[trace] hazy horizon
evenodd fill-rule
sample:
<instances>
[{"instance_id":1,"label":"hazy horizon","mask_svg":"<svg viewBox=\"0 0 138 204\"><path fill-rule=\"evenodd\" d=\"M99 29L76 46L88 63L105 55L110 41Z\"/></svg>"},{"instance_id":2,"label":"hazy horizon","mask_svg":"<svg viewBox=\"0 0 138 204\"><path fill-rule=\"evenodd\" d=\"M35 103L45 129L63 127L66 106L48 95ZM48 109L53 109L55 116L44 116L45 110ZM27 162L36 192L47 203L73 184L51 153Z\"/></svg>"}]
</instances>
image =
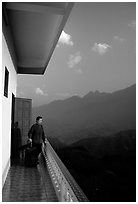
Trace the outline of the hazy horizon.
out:
<instances>
[{"instance_id":1,"label":"hazy horizon","mask_svg":"<svg viewBox=\"0 0 138 204\"><path fill-rule=\"evenodd\" d=\"M116 90L112 92L103 92L98 90L92 91L92 90L83 95L74 95L67 97L63 99L64 98L56 99L55 99L47 103L42 104L37 106L38 105L34 106L33 104L33 108L38 107L45 105L47 105L55 101L63 101L72 97L76 96L82 98L84 97L91 92L94 93L98 92L101 93L106 93L104 94L112 93L126 89L133 86L136 86L136 84L134 84L130 85L130 86L123 89Z\"/></svg>"},{"instance_id":2,"label":"hazy horizon","mask_svg":"<svg viewBox=\"0 0 138 204\"><path fill-rule=\"evenodd\" d=\"M106 92L108 93L124 89L132 85L136 84L136 2L131 2L76 2L74 6L63 31L44 75L18 75L17 97L30 98L33 100L33 106L40 106L59 99L63 100L70 97L75 96L73 95L83 96L91 91L95 92L97 90L101 92Z\"/></svg>"}]
</instances>

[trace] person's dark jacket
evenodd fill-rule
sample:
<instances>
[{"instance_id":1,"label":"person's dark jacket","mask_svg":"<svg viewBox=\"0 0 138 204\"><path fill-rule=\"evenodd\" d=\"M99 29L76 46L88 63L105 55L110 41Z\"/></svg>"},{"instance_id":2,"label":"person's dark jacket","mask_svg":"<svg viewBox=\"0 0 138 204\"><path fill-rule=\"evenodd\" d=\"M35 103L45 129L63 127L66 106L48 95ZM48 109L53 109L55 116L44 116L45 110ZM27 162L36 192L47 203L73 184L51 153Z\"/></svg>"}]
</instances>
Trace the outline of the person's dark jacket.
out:
<instances>
[{"instance_id":1,"label":"person's dark jacket","mask_svg":"<svg viewBox=\"0 0 138 204\"><path fill-rule=\"evenodd\" d=\"M40 144L45 141L45 136L43 128L43 126L36 123L37 124L32 125L32 126L28 133L28 137L32 139L32 143Z\"/></svg>"}]
</instances>

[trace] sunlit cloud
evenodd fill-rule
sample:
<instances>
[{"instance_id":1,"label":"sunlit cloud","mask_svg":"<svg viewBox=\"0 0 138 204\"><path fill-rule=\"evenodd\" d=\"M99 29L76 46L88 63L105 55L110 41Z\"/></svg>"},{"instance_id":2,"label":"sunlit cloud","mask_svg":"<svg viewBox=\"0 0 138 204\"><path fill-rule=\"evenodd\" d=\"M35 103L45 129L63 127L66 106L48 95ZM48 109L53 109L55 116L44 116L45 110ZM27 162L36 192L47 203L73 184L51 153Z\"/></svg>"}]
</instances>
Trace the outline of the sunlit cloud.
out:
<instances>
[{"instance_id":1,"label":"sunlit cloud","mask_svg":"<svg viewBox=\"0 0 138 204\"><path fill-rule=\"evenodd\" d=\"M98 43L100 44L97 43L96 42L92 48L93 51L100 54L100 55L104 55L108 50L111 46L107 44L103 43L105 44Z\"/></svg>"},{"instance_id":2,"label":"sunlit cloud","mask_svg":"<svg viewBox=\"0 0 138 204\"><path fill-rule=\"evenodd\" d=\"M62 31L62 32L59 39L57 46L58 48L60 44L64 44L68 46L73 46L74 44L72 40L72 36L66 33L64 32L66 31Z\"/></svg>"},{"instance_id":3,"label":"sunlit cloud","mask_svg":"<svg viewBox=\"0 0 138 204\"><path fill-rule=\"evenodd\" d=\"M79 64L82 59L81 54L80 56L80 52L75 53L74 55L70 55L68 63L67 63L69 68L73 68L75 65Z\"/></svg>"},{"instance_id":4,"label":"sunlit cloud","mask_svg":"<svg viewBox=\"0 0 138 204\"><path fill-rule=\"evenodd\" d=\"M128 25L129 27L135 30L136 28L136 21L135 20L131 21Z\"/></svg>"},{"instance_id":5,"label":"sunlit cloud","mask_svg":"<svg viewBox=\"0 0 138 204\"><path fill-rule=\"evenodd\" d=\"M40 88L36 88L35 91L36 94L44 95L44 93Z\"/></svg>"},{"instance_id":6,"label":"sunlit cloud","mask_svg":"<svg viewBox=\"0 0 138 204\"><path fill-rule=\"evenodd\" d=\"M39 95L48 96L48 94L43 92L43 90L39 88L36 88L35 91L35 93Z\"/></svg>"},{"instance_id":7,"label":"sunlit cloud","mask_svg":"<svg viewBox=\"0 0 138 204\"><path fill-rule=\"evenodd\" d=\"M115 40L122 43L126 41L126 39L124 38L122 38L118 36L114 36L114 40Z\"/></svg>"}]
</instances>

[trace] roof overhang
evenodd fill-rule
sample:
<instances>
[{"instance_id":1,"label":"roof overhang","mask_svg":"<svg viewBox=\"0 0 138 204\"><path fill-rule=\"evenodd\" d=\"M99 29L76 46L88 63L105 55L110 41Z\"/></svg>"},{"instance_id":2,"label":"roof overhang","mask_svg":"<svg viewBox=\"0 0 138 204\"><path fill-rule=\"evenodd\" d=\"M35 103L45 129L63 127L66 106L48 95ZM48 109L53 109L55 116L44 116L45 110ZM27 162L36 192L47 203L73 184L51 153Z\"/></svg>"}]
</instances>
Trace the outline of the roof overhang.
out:
<instances>
[{"instance_id":1,"label":"roof overhang","mask_svg":"<svg viewBox=\"0 0 138 204\"><path fill-rule=\"evenodd\" d=\"M16 68L17 73L22 74L44 74L50 59L58 41L62 31L68 18L74 3L60 2L27 2L23 3L17 2L8 2L3 4L3 32L8 43L7 43Z\"/></svg>"}]
</instances>

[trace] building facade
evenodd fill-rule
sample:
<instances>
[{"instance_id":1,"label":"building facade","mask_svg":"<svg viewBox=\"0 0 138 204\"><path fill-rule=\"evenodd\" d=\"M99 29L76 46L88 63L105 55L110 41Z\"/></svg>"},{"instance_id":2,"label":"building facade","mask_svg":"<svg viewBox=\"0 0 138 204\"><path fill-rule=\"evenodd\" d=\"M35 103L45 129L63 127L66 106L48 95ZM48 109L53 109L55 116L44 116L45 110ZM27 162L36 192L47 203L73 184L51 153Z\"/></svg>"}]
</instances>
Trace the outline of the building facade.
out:
<instances>
[{"instance_id":1,"label":"building facade","mask_svg":"<svg viewBox=\"0 0 138 204\"><path fill-rule=\"evenodd\" d=\"M35 2L36 3L3 2L2 5L2 186L4 184L8 171L10 167L11 147L11 129L14 122L14 101L16 97L17 79L17 74L44 74L50 59L63 29L73 6L73 3L69 3L61 2L58 3L54 2L47 2L43 3Z\"/></svg>"},{"instance_id":2,"label":"building facade","mask_svg":"<svg viewBox=\"0 0 138 204\"><path fill-rule=\"evenodd\" d=\"M2 185L4 184L7 173L10 166L10 157L11 151L10 153L11 145L11 129L12 111L12 99L13 93L15 97L16 96L17 80L17 75L11 56L9 50L7 46L6 40L3 34L2 35Z\"/></svg>"}]
</instances>

